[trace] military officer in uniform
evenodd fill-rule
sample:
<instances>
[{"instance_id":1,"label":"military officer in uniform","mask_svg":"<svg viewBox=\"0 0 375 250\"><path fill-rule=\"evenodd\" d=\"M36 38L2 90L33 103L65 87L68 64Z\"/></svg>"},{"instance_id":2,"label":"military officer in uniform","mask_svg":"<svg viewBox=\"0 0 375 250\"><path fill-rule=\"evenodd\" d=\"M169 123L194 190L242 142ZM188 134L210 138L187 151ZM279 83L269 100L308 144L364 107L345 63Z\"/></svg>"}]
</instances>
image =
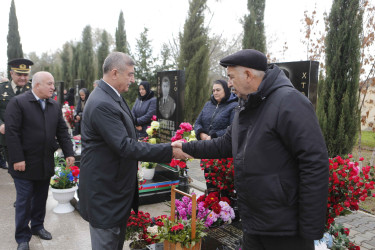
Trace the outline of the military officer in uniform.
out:
<instances>
[{"instance_id":1,"label":"military officer in uniform","mask_svg":"<svg viewBox=\"0 0 375 250\"><path fill-rule=\"evenodd\" d=\"M31 84L27 81L29 80L30 66L34 64L31 60L20 58L9 61L10 69L11 81L4 82L0 84L0 143L1 153L6 159L8 158L6 145L5 138L5 131L4 116L7 105L13 97L31 89ZM7 168L6 163L0 167Z\"/></svg>"}]
</instances>

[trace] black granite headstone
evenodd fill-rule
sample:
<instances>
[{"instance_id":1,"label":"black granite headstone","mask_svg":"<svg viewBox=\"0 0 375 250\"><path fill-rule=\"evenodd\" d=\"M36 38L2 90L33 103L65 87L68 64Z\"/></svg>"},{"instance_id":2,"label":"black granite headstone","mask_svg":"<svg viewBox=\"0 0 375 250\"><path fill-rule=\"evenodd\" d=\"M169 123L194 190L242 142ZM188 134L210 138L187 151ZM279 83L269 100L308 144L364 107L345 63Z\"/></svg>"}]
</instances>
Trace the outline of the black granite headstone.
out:
<instances>
[{"instance_id":1,"label":"black granite headstone","mask_svg":"<svg viewBox=\"0 0 375 250\"><path fill-rule=\"evenodd\" d=\"M184 71L180 70L173 71L157 72L157 78L158 83L157 86L157 116L160 123L160 132L161 142L170 142L171 137L173 137L175 132L178 128L179 124L183 121L184 91L185 85L185 76Z\"/></svg>"},{"instance_id":2,"label":"black granite headstone","mask_svg":"<svg viewBox=\"0 0 375 250\"><path fill-rule=\"evenodd\" d=\"M274 63L281 68L291 81L295 88L305 95L310 100L316 110L317 95L317 91L319 68L319 61L298 61L296 62L290 62Z\"/></svg>"},{"instance_id":3,"label":"black granite headstone","mask_svg":"<svg viewBox=\"0 0 375 250\"><path fill-rule=\"evenodd\" d=\"M64 102L64 85L65 85L63 81L59 81L61 82L56 82L55 89L56 87L57 95L57 102L61 104L62 106Z\"/></svg>"}]
</instances>

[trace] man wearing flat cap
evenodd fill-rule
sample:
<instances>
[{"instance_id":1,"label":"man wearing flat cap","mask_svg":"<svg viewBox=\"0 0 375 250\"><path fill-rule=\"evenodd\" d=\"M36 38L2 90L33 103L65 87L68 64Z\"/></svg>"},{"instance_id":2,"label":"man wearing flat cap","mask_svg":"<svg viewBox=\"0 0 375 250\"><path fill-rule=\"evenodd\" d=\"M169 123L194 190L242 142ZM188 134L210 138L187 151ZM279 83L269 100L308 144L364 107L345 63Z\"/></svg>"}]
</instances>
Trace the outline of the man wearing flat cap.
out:
<instances>
[{"instance_id":1,"label":"man wearing flat cap","mask_svg":"<svg viewBox=\"0 0 375 250\"><path fill-rule=\"evenodd\" d=\"M6 108L9 102L13 97L31 89L31 84L27 81L29 80L30 66L34 64L31 60L20 58L16 59L13 59L8 62L10 69L11 81L4 82L0 84L0 140L1 154L7 158L7 149L5 139L5 131L4 116ZM8 168L6 164L0 166L2 168L6 169Z\"/></svg>"},{"instance_id":2,"label":"man wearing flat cap","mask_svg":"<svg viewBox=\"0 0 375 250\"><path fill-rule=\"evenodd\" d=\"M196 141L188 143L174 142L172 146L182 148L185 153L197 158L220 158L233 157L235 169L235 186L238 196L238 204L243 230L243 244L242 249L289 249L315 249L313 240L322 239L325 225L327 203L329 170L328 163L328 155L325 144L313 106L307 98L297 90L293 86L282 70L275 65L267 65L267 58L263 53L250 49L245 49L223 58L219 63L226 68L229 79L233 85L240 100L233 122L222 137L207 141Z\"/></svg>"}]
</instances>

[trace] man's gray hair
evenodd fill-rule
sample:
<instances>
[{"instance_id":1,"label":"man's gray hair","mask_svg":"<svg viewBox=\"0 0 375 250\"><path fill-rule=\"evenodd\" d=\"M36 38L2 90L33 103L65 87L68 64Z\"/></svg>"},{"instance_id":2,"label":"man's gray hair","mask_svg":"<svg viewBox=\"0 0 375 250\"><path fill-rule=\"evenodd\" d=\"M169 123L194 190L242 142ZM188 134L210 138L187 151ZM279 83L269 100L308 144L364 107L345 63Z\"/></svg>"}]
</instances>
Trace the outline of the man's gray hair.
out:
<instances>
[{"instance_id":1,"label":"man's gray hair","mask_svg":"<svg viewBox=\"0 0 375 250\"><path fill-rule=\"evenodd\" d=\"M263 71L250 68L249 68L253 75L254 75L258 78L264 79L263 78L265 74L265 72Z\"/></svg>"},{"instance_id":2,"label":"man's gray hair","mask_svg":"<svg viewBox=\"0 0 375 250\"><path fill-rule=\"evenodd\" d=\"M135 64L134 60L128 55L122 52L113 52L108 55L103 64L103 74L105 74L109 72L114 69L118 69L119 71L123 71L129 66L134 66Z\"/></svg>"},{"instance_id":3,"label":"man's gray hair","mask_svg":"<svg viewBox=\"0 0 375 250\"><path fill-rule=\"evenodd\" d=\"M43 76L46 76L44 75L48 74L52 76L53 75L49 72L45 71L40 71L36 73L35 73L32 78L32 88L34 88L36 84L37 83L39 82L40 83Z\"/></svg>"}]
</instances>

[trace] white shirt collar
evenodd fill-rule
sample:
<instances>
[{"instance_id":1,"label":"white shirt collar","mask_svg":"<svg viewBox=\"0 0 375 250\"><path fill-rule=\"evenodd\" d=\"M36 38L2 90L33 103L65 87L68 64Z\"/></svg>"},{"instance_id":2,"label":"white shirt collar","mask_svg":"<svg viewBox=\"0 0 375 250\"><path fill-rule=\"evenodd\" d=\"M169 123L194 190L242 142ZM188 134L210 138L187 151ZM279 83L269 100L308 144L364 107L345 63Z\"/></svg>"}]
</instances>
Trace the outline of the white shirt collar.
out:
<instances>
[{"instance_id":1,"label":"white shirt collar","mask_svg":"<svg viewBox=\"0 0 375 250\"><path fill-rule=\"evenodd\" d=\"M104 82L115 91L116 94L120 97L121 97L118 91L113 87L102 79L103 81Z\"/></svg>"}]
</instances>

